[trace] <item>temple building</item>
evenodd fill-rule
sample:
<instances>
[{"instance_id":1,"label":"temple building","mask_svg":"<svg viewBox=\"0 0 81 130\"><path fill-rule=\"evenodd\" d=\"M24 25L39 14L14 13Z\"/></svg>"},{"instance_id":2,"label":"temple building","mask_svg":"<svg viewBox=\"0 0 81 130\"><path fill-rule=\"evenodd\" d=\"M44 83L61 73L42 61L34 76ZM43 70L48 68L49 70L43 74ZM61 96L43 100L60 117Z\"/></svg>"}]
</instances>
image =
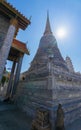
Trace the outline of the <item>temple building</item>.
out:
<instances>
[{"instance_id":1,"label":"temple building","mask_svg":"<svg viewBox=\"0 0 81 130\"><path fill-rule=\"evenodd\" d=\"M30 23L30 21L24 16L15 8L9 3L5 0L0 0L0 81L1 79L3 74L6 61L7 60L9 60L13 62L13 66L12 67L10 79L7 91L7 96L9 96L12 94L10 93L15 93L15 90L18 83L20 73L23 57L25 53L28 55L29 55L29 52L26 46L26 44L18 40L16 40L16 36L19 30L20 29L25 30ZM13 81L13 77L14 79L14 84ZM12 88L12 84L13 82L13 86ZM10 91L13 90L12 92Z\"/></svg>"},{"instance_id":2,"label":"temple building","mask_svg":"<svg viewBox=\"0 0 81 130\"><path fill-rule=\"evenodd\" d=\"M61 104L64 110L65 116L64 120L65 124L66 125L70 123L75 120L81 116L81 75L76 73L74 70L72 63L69 57L67 57L65 61L64 58L63 58L58 47L58 45L55 37L52 32L49 19L49 15L47 13L47 18L45 30L43 35L40 40L39 46L36 54L32 62L31 63L30 68L26 72L22 74L24 76L24 80L19 83L15 97L16 97L16 101L19 107L23 109L25 111L32 116L35 116L35 112L37 108L42 107L49 111L50 115L50 119L51 125L54 125L55 124L56 116L56 111L59 103Z\"/></svg>"}]
</instances>

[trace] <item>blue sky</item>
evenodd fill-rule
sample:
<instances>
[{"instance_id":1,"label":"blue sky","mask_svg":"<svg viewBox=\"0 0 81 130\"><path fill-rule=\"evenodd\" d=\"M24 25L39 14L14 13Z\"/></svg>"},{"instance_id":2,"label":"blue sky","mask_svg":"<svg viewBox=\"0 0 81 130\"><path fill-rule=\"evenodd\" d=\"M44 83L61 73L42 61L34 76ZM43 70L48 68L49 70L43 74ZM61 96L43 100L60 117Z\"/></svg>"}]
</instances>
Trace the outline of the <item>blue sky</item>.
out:
<instances>
[{"instance_id":1,"label":"blue sky","mask_svg":"<svg viewBox=\"0 0 81 130\"><path fill-rule=\"evenodd\" d=\"M17 36L17 39L21 41L26 43L30 51L30 56L25 55L23 61L21 72L25 71L28 69L31 62L37 50L39 43L40 39L42 36L44 32L46 21L47 14L47 10L49 10L49 14L51 27L52 31L56 38L58 45L59 48L63 57L70 56L71 59L74 66L74 69L77 71L81 71L81 0L23 0L25 1L19 0L6 0L10 3L24 15L28 18L32 17L31 19L31 23L25 31L21 30L19 32ZM66 37L61 39L56 36L56 32L59 27L65 27L66 31L67 31L67 35ZM7 65L7 68L12 66L10 61Z\"/></svg>"}]
</instances>

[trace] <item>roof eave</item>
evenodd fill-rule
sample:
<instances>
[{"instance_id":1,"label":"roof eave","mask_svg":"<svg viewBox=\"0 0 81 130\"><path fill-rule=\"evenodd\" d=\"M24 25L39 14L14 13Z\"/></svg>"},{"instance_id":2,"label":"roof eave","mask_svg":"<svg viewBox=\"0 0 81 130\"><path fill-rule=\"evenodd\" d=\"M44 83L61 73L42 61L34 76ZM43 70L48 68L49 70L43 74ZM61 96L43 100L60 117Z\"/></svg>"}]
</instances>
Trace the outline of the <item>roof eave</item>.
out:
<instances>
[{"instance_id":1,"label":"roof eave","mask_svg":"<svg viewBox=\"0 0 81 130\"><path fill-rule=\"evenodd\" d=\"M11 5L7 2L3 0L0 0L0 6L1 4L0 10L4 13L10 18L16 17L18 21L18 24L21 29L25 30L27 26L31 23L30 20L29 20L24 16L22 15L24 14L22 14ZM9 12L9 13L8 14L8 12Z\"/></svg>"}]
</instances>

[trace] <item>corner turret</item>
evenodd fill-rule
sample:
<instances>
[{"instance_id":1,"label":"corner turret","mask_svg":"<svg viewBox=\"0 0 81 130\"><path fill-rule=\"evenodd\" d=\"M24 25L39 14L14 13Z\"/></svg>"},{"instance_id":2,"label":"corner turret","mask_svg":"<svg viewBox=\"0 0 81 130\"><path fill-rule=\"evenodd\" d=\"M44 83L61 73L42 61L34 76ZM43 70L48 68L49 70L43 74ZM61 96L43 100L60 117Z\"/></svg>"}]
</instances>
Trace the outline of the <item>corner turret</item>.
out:
<instances>
[{"instance_id":1,"label":"corner turret","mask_svg":"<svg viewBox=\"0 0 81 130\"><path fill-rule=\"evenodd\" d=\"M73 65L71 60L70 57L67 56L66 59L66 63L69 70L69 71L73 73L74 71Z\"/></svg>"}]
</instances>

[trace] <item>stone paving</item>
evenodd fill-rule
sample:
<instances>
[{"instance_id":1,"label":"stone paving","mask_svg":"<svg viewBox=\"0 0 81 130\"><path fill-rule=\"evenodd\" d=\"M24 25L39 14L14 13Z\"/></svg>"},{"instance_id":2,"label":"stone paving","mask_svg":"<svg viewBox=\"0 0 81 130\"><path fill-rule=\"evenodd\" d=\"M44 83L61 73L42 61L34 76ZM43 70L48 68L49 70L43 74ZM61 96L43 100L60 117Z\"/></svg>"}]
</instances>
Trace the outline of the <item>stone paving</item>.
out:
<instances>
[{"instance_id":1,"label":"stone paving","mask_svg":"<svg viewBox=\"0 0 81 130\"><path fill-rule=\"evenodd\" d=\"M0 130L30 130L31 129L31 125L32 119L30 117L26 116L27 115L23 112L22 112L15 107L15 106L10 104L6 105L7 104L1 104L0 102Z\"/></svg>"}]
</instances>

